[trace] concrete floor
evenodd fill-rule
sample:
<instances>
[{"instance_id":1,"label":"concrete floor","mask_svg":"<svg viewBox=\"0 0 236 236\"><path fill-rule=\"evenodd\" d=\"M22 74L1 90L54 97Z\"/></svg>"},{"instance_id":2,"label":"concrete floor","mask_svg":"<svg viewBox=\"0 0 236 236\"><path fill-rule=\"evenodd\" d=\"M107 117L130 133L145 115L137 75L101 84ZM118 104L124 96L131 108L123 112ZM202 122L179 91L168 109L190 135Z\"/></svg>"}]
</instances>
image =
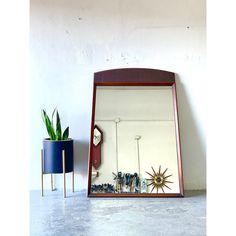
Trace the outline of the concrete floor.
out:
<instances>
[{"instance_id":1,"label":"concrete floor","mask_svg":"<svg viewBox=\"0 0 236 236\"><path fill-rule=\"evenodd\" d=\"M46 191L43 199L40 195L40 191L32 191L30 194L30 235L35 236L45 236L49 235L62 236L137 236L192 236L190 235L201 236L206 235L206 193L203 191L197 191L185 192L185 198L154 198L144 199L140 198L112 199L87 198L85 192L76 192L73 194L68 191L68 198L64 199L61 191Z\"/></svg>"}]
</instances>

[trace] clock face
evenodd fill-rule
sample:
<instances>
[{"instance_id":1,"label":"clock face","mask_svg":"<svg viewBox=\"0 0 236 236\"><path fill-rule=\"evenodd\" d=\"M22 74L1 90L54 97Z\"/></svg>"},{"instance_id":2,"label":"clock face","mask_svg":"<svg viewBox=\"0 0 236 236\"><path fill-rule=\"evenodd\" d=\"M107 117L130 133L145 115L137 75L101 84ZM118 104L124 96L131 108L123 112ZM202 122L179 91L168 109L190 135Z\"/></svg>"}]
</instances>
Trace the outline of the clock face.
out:
<instances>
[{"instance_id":1,"label":"clock face","mask_svg":"<svg viewBox=\"0 0 236 236\"><path fill-rule=\"evenodd\" d=\"M102 136L100 131L96 128L94 129L93 144L96 146L101 142Z\"/></svg>"}]
</instances>

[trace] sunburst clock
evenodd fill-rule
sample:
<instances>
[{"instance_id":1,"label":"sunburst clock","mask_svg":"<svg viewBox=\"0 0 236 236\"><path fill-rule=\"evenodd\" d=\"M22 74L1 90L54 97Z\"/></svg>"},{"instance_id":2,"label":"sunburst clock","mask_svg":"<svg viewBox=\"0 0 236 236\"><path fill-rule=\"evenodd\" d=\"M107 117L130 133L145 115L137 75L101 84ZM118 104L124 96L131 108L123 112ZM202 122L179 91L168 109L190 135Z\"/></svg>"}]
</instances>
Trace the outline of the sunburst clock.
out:
<instances>
[{"instance_id":1,"label":"sunburst clock","mask_svg":"<svg viewBox=\"0 0 236 236\"><path fill-rule=\"evenodd\" d=\"M152 166L153 174L151 174L148 172L146 172L147 174L151 176L151 178L146 180L150 180L152 182L147 185L148 186L152 185L153 187L151 191L151 194L155 187L157 191L158 194L158 190L161 189L163 193L165 193L164 189L165 187L171 190L172 189L168 186L166 185L169 183L174 183L172 182L167 180L171 175L166 176L166 173L168 169L167 167L164 172L161 172L161 166L159 166L159 170L156 173Z\"/></svg>"}]
</instances>

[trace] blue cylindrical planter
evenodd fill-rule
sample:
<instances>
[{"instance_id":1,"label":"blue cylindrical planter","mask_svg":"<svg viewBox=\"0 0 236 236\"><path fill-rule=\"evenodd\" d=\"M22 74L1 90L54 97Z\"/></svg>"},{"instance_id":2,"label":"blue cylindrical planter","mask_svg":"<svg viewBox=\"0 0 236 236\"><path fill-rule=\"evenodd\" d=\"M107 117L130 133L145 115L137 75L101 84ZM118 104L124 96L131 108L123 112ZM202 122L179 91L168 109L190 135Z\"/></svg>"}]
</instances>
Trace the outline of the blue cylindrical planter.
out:
<instances>
[{"instance_id":1,"label":"blue cylindrical planter","mask_svg":"<svg viewBox=\"0 0 236 236\"><path fill-rule=\"evenodd\" d=\"M43 173L47 174L48 173L63 173L62 152L64 149L65 151L65 172L72 172L74 168L73 144L73 139L56 141L47 139L44 139L43 142Z\"/></svg>"}]
</instances>

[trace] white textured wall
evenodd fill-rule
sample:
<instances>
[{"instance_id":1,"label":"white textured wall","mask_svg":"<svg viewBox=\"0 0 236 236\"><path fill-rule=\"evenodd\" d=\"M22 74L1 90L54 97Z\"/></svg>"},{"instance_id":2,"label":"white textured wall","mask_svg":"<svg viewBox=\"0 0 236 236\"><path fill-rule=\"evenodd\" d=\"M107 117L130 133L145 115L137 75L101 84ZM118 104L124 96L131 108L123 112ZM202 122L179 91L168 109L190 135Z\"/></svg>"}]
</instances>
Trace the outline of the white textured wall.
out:
<instances>
[{"instance_id":1,"label":"white textured wall","mask_svg":"<svg viewBox=\"0 0 236 236\"><path fill-rule=\"evenodd\" d=\"M206 129L204 121L205 105L205 42L205 0L199 0L113 0L31 0L30 39L31 63L30 108L30 133L31 145L30 174L30 189L40 189L40 151L42 140L46 135L46 131L41 119L40 112L41 108L46 108L50 113L56 105L61 115L63 126L70 125L70 135L75 141L75 179L76 189L85 189L87 182L87 162L90 125L93 72L114 68L133 67L141 67L168 70L176 73L182 148L185 189L202 189L206 187L205 133ZM57 188L61 187L61 177L57 176L56 180Z\"/></svg>"}]
</instances>

